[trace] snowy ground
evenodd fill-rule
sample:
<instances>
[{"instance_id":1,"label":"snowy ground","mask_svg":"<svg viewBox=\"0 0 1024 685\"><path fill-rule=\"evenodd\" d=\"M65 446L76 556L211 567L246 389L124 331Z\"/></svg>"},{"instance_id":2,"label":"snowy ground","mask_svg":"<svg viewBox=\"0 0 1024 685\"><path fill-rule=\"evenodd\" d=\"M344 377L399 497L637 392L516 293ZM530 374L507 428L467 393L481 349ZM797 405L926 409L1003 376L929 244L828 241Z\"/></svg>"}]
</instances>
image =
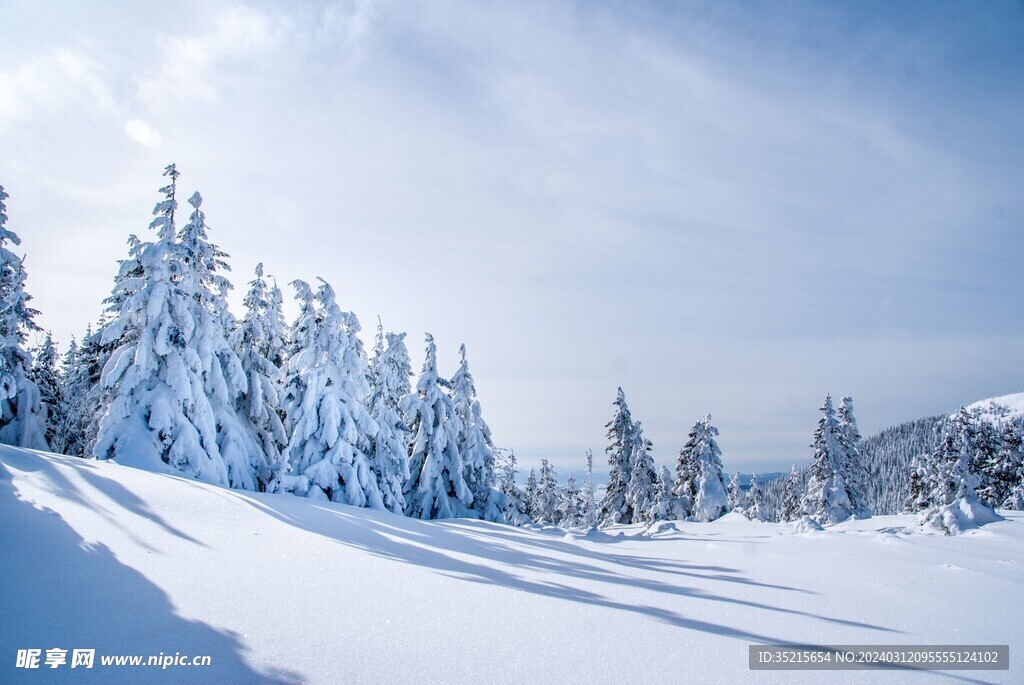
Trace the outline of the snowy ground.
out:
<instances>
[{"instance_id":1,"label":"snowy ground","mask_svg":"<svg viewBox=\"0 0 1024 685\"><path fill-rule=\"evenodd\" d=\"M840 525L823 533L793 534L791 525L757 524L731 515L715 523L665 523L651 536L634 527L587 535L553 529L525 530L469 521L425 522L284 496L246 494L112 464L40 454L0 447L0 579L0 682L426 683L847 682L1024 682L1024 516L1018 515L957 538L907 533L911 517L883 517ZM748 644L781 642L824 644L1010 644L1011 671L916 674L901 672L749 672ZM97 664L93 669L15 669L17 649L96 648ZM210 668L100 667L99 655L160 654L212 655Z\"/></svg>"}]
</instances>

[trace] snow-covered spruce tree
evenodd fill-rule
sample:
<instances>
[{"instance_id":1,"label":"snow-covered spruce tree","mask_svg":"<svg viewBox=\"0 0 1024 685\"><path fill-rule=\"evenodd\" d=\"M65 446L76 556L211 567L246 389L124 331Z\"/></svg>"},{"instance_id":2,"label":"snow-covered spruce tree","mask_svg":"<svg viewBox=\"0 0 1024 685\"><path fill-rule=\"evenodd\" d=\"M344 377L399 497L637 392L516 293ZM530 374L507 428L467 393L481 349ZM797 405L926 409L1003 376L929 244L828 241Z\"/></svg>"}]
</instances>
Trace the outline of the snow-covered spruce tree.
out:
<instances>
[{"instance_id":1,"label":"snow-covered spruce tree","mask_svg":"<svg viewBox=\"0 0 1024 685\"><path fill-rule=\"evenodd\" d=\"M71 456L83 456L82 437L85 429L79 422L79 418L82 414L81 406L84 402L87 391L75 389L74 376L78 371L79 348L76 340L73 337L60 363L60 397L55 439L51 444L51 449L55 452Z\"/></svg>"},{"instance_id":2,"label":"snow-covered spruce tree","mask_svg":"<svg viewBox=\"0 0 1024 685\"><path fill-rule=\"evenodd\" d=\"M798 519L802 516L802 479L797 467L794 463L786 480L782 503L779 512L779 521L784 522L794 521Z\"/></svg>"},{"instance_id":3,"label":"snow-covered spruce tree","mask_svg":"<svg viewBox=\"0 0 1024 685\"><path fill-rule=\"evenodd\" d=\"M673 502L673 519L684 520L690 517L693 513L697 487L698 466L694 449L695 434L691 431L688 441L681 449L676 462L676 477L672 488Z\"/></svg>"},{"instance_id":4,"label":"snow-covered spruce tree","mask_svg":"<svg viewBox=\"0 0 1024 685\"><path fill-rule=\"evenodd\" d=\"M1019 419L1009 423L1004 427L1002 450L1004 463L1015 465L1015 473L1007 494L1002 503L1003 508L1020 511L1024 509L1024 420Z\"/></svg>"},{"instance_id":5,"label":"snow-covered spruce tree","mask_svg":"<svg viewBox=\"0 0 1024 685\"><path fill-rule=\"evenodd\" d=\"M7 228L6 200L8 196L0 185L0 443L42 450L48 449L45 437L46 410L41 402L39 389L31 379L32 358L25 348L28 333L41 330L33 318L40 313L27 305L32 298L25 290L26 275L23 261L8 248L7 242L20 246L20 238Z\"/></svg>"},{"instance_id":6,"label":"snow-covered spruce tree","mask_svg":"<svg viewBox=\"0 0 1024 685\"><path fill-rule=\"evenodd\" d=\"M672 492L674 481L673 477L667 466L661 465L659 469L656 484L654 500L647 518L650 521L668 520L673 518L673 502L674 498Z\"/></svg>"},{"instance_id":7,"label":"snow-covered spruce tree","mask_svg":"<svg viewBox=\"0 0 1024 685\"><path fill-rule=\"evenodd\" d=\"M738 471L733 473L727 487L727 507L728 511L737 511L742 513L744 506L745 493L743 492L740 481L740 475Z\"/></svg>"},{"instance_id":8,"label":"snow-covered spruce tree","mask_svg":"<svg viewBox=\"0 0 1024 685\"><path fill-rule=\"evenodd\" d=\"M298 495L362 507L384 509L379 488L367 456L378 429L364 403L370 391L367 379L367 362L356 337L358 323L352 313L343 313L338 306L333 288L323 279L314 297L309 285L301 280L293 282L300 304L300 320L296 321L293 355L288 362L287 410L290 426L290 438L284 454L289 469L271 484L270 490L286 490Z\"/></svg>"},{"instance_id":9,"label":"snow-covered spruce tree","mask_svg":"<svg viewBox=\"0 0 1024 685\"><path fill-rule=\"evenodd\" d=\"M410 477L404 490L407 516L422 519L438 519L468 516L474 497L465 481L463 463L456 443L462 427L450 397L445 392L437 370L436 347L432 335L426 334L426 356L415 394L407 395L401 402L401 410L414 435L410 453Z\"/></svg>"},{"instance_id":10,"label":"snow-covered spruce tree","mask_svg":"<svg viewBox=\"0 0 1024 685\"><path fill-rule=\"evenodd\" d=\"M588 476L586 485L582 493L582 498L583 506L581 514L581 526L588 529L594 527L597 523L597 508L593 478L593 453L589 448L586 452L587 474Z\"/></svg>"},{"instance_id":11,"label":"snow-covered spruce tree","mask_svg":"<svg viewBox=\"0 0 1024 685\"><path fill-rule=\"evenodd\" d=\"M822 409L822 417L814 434L812 462L806 490L802 503L803 513L821 525L833 524L850 518L854 513L854 507L845 478L846 469L844 461L848 451L845 440L835 416L831 396L827 395Z\"/></svg>"},{"instance_id":12,"label":"snow-covered spruce tree","mask_svg":"<svg viewBox=\"0 0 1024 685\"><path fill-rule=\"evenodd\" d=\"M134 287L123 281L115 285L115 296L122 294L117 312L103 331L103 344L122 341L106 361L100 382L111 398L101 419L93 453L97 459L112 459L151 470L160 470L164 465L210 483L228 486L228 475L217 444L217 421L204 388L205 366L195 348L189 345L196 331L192 293L180 286L186 274L176 242L174 217L177 206L175 192L178 173L173 164L164 169L171 182L159 190L165 197L154 207L156 240L140 249L141 285Z\"/></svg>"},{"instance_id":13,"label":"snow-covered spruce tree","mask_svg":"<svg viewBox=\"0 0 1024 685\"><path fill-rule=\"evenodd\" d=\"M646 522L650 520L650 515L656 498L657 476L651 454L652 444L643 434L641 421L636 421L633 430L632 467L626 495L627 512L630 522L635 523Z\"/></svg>"},{"instance_id":14,"label":"snow-covered spruce tree","mask_svg":"<svg viewBox=\"0 0 1024 685\"><path fill-rule=\"evenodd\" d=\"M853 398L844 395L837 413L841 442L844 452L840 463L852 514L857 518L863 519L871 516L871 512L867 504L868 472L864 465L861 452L862 440L853 411Z\"/></svg>"},{"instance_id":15,"label":"snow-covered spruce tree","mask_svg":"<svg viewBox=\"0 0 1024 685\"><path fill-rule=\"evenodd\" d=\"M226 469L230 488L256 490L266 483L270 470L268 459L244 410L244 398L248 388L248 378L237 353L228 340L228 333L234 326L234 319L227 309L226 296L232 285L218 272L229 269L224 259L227 255L209 241L201 195L197 191L187 200L193 209L190 220L178 233L176 251L182 268L178 278L178 286L190 300L191 314L194 326L190 337L186 339L186 346L195 351L200 363L204 390L215 418L217 446Z\"/></svg>"},{"instance_id":16,"label":"snow-covered spruce tree","mask_svg":"<svg viewBox=\"0 0 1024 685\"><path fill-rule=\"evenodd\" d=\"M977 493L979 499L985 504L993 509L1001 506L1009 494L1015 482L1018 465L1012 457L1012 452L1004 451L1004 436L1011 423L1001 428L985 417L974 416L975 432L975 454L974 459L980 478Z\"/></svg>"},{"instance_id":17,"label":"snow-covered spruce tree","mask_svg":"<svg viewBox=\"0 0 1024 685\"><path fill-rule=\"evenodd\" d=\"M522 512L532 520L537 521L537 511L538 481L535 469L531 468L523 487L521 500Z\"/></svg>"},{"instance_id":18,"label":"snow-covered spruce tree","mask_svg":"<svg viewBox=\"0 0 1024 685\"><path fill-rule=\"evenodd\" d=\"M938 529L948 534L957 534L965 530L999 519L993 510L977 498L976 490L981 480L976 459L978 450L976 425L967 411L962 407L947 425L940 444L923 467L922 483L927 491L927 508L920 513L918 519L919 525Z\"/></svg>"},{"instance_id":19,"label":"snow-covered spruce tree","mask_svg":"<svg viewBox=\"0 0 1024 685\"><path fill-rule=\"evenodd\" d=\"M96 352L96 337L90 326L87 330L81 346L73 339L64 357L62 373L63 380L62 393L63 405L62 412L66 422L63 432L65 442L63 453L70 456L93 456L90 445L94 443L98 428L99 412L98 398L103 394L99 381L102 370L98 363Z\"/></svg>"},{"instance_id":20,"label":"snow-covered spruce tree","mask_svg":"<svg viewBox=\"0 0 1024 685\"><path fill-rule=\"evenodd\" d=\"M609 482L599 507L597 516L602 527L622 523L632 523L631 508L627 500L627 491L633 464L632 452L634 445L633 433L634 425L622 388L620 387L615 401L616 411L611 421L605 425L608 429L607 436L610 442L606 450L610 467Z\"/></svg>"},{"instance_id":21,"label":"snow-covered spruce tree","mask_svg":"<svg viewBox=\"0 0 1024 685\"><path fill-rule=\"evenodd\" d=\"M574 475L570 473L567 477L565 487L560 491L556 512L557 525L563 528L578 528L580 524L580 492L576 484Z\"/></svg>"},{"instance_id":22,"label":"snow-covered spruce tree","mask_svg":"<svg viewBox=\"0 0 1024 685\"><path fill-rule=\"evenodd\" d=\"M31 374L31 378L39 390L41 403L45 410L45 431L44 438L51 451L64 454L65 440L64 432L66 422L63 412L65 405L63 398L63 381L61 371L58 367L58 357L51 335L48 331L42 342L35 352Z\"/></svg>"},{"instance_id":23,"label":"snow-covered spruce tree","mask_svg":"<svg viewBox=\"0 0 1024 685\"><path fill-rule=\"evenodd\" d=\"M370 415L379 427L373 444L371 464L378 481L385 507L394 513L403 514L406 506L403 488L409 477L408 454L410 431L401 416L399 406L402 398L410 394L411 363L405 343L405 333L384 333L382 326L379 322L370 369L371 396L369 403Z\"/></svg>"},{"instance_id":24,"label":"snow-covered spruce tree","mask_svg":"<svg viewBox=\"0 0 1024 685\"><path fill-rule=\"evenodd\" d=\"M764 493L755 473L751 477L750 487L746 494L744 505L743 513L745 517L752 521L762 521L766 520L764 508Z\"/></svg>"},{"instance_id":25,"label":"snow-covered spruce tree","mask_svg":"<svg viewBox=\"0 0 1024 685\"><path fill-rule=\"evenodd\" d=\"M560 491L554 469L546 459L542 459L540 470L537 477L537 490L535 499L533 520L538 523L557 523L558 517L558 506L560 495Z\"/></svg>"},{"instance_id":26,"label":"snow-covered spruce tree","mask_svg":"<svg viewBox=\"0 0 1024 685\"><path fill-rule=\"evenodd\" d=\"M460 366L451 381L454 409L462 424L462 429L457 436L458 448L463 460L464 477L473 497L472 509L480 519L496 522L504 519L503 510L507 507L501 495L494 487L495 450L489 427L483 419L473 378L469 370L464 343L460 348Z\"/></svg>"},{"instance_id":27,"label":"snow-covered spruce tree","mask_svg":"<svg viewBox=\"0 0 1024 685\"><path fill-rule=\"evenodd\" d=\"M259 451L256 461L259 467L256 473L259 489L265 490L281 468L282 454L288 442L283 409L284 391L284 375L286 332L277 286L271 287L263 273L263 263L256 266L255 276L243 301L245 313L230 336L230 344L238 357L247 382L246 391L236 399L236 410L247 422Z\"/></svg>"},{"instance_id":28,"label":"snow-covered spruce tree","mask_svg":"<svg viewBox=\"0 0 1024 685\"><path fill-rule=\"evenodd\" d=\"M701 521L710 521L718 518L727 511L727 502L726 485L722 471L721 451L715 438L719 433L717 428L711 424L711 415L708 414L696 422L690 433L689 438L684 450L691 449L697 466L696 490L692 515Z\"/></svg>"},{"instance_id":29,"label":"snow-covered spruce tree","mask_svg":"<svg viewBox=\"0 0 1024 685\"><path fill-rule=\"evenodd\" d=\"M523 495L516 483L516 466L517 460L513 450L507 450L497 447L495 451L496 460L500 466L498 474L498 489L502 496L505 503L504 514L504 521L509 524L520 525L527 519L526 508L523 503Z\"/></svg>"}]
</instances>

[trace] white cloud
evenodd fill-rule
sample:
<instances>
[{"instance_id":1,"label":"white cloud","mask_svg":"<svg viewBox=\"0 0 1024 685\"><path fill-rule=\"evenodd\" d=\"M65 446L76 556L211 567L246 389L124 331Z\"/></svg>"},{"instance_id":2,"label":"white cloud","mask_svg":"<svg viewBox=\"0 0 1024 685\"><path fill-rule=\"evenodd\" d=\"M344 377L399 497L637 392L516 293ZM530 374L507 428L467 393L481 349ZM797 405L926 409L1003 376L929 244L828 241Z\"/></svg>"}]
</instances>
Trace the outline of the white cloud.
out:
<instances>
[{"instance_id":1,"label":"white cloud","mask_svg":"<svg viewBox=\"0 0 1024 685\"><path fill-rule=\"evenodd\" d=\"M114 108L114 96L102 68L93 60L79 52L65 48L60 48L48 54L25 63L10 72L0 72L0 131L26 120L63 115L72 109L78 117L84 113L95 114L109 111Z\"/></svg>"},{"instance_id":2,"label":"white cloud","mask_svg":"<svg viewBox=\"0 0 1024 685\"><path fill-rule=\"evenodd\" d=\"M125 134L132 140L145 147L152 148L159 147L162 139L160 132L150 126L144 122L136 119L125 121L124 128Z\"/></svg>"}]
</instances>

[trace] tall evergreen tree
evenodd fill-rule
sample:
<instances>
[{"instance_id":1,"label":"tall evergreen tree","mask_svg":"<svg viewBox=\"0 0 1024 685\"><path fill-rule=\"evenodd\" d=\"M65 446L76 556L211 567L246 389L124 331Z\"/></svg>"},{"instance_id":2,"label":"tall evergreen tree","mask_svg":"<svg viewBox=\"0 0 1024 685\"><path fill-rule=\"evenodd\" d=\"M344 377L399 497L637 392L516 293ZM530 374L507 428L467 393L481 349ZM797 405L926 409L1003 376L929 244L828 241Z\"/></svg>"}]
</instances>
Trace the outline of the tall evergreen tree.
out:
<instances>
[{"instance_id":1,"label":"tall evergreen tree","mask_svg":"<svg viewBox=\"0 0 1024 685\"><path fill-rule=\"evenodd\" d=\"M404 491L407 504L406 513L411 517L423 519L438 519L466 516L473 502L473 495L465 481L463 464L457 442L462 426L437 370L436 347L432 335L426 334L426 356L421 374L417 382L417 392L406 396L401 403L401 410L414 435L410 455L410 478Z\"/></svg>"},{"instance_id":2,"label":"tall evergreen tree","mask_svg":"<svg viewBox=\"0 0 1024 685\"><path fill-rule=\"evenodd\" d=\"M460 366L451 381L453 406L462 426L457 438L458 448L463 460L464 478L473 496L472 510L481 518L490 521L500 521L503 517L503 504L500 500L500 494L494 488L494 447L490 429L482 417L476 389L466 358L465 345L460 345Z\"/></svg>"},{"instance_id":3,"label":"tall evergreen tree","mask_svg":"<svg viewBox=\"0 0 1024 685\"><path fill-rule=\"evenodd\" d=\"M581 518L581 526L588 529L594 527L597 523L597 508L593 478L593 453L589 448L586 452L587 475L588 475L586 486L582 494L583 500L583 508Z\"/></svg>"},{"instance_id":4,"label":"tall evergreen tree","mask_svg":"<svg viewBox=\"0 0 1024 685\"><path fill-rule=\"evenodd\" d=\"M535 523L558 523L558 508L560 492L554 469L549 463L547 459L542 459L541 466L537 479L537 491L533 510Z\"/></svg>"},{"instance_id":5,"label":"tall evergreen tree","mask_svg":"<svg viewBox=\"0 0 1024 685\"><path fill-rule=\"evenodd\" d=\"M253 434L253 442L260 451L256 458L258 483L261 490L267 488L282 467L282 453L288 442L283 406L284 394L284 374L286 333L279 295L276 287L269 284L263 273L263 263L256 266L255 276L243 301L245 313L230 337L230 344L238 357L247 382L245 392L237 397L236 410L247 422Z\"/></svg>"},{"instance_id":6,"label":"tall evergreen tree","mask_svg":"<svg viewBox=\"0 0 1024 685\"><path fill-rule=\"evenodd\" d=\"M627 507L622 519L633 523L648 522L656 498L657 476L651 454L652 443L644 437L641 421L635 421L632 433L632 466L626 496L626 503Z\"/></svg>"},{"instance_id":7,"label":"tall evergreen tree","mask_svg":"<svg viewBox=\"0 0 1024 685\"><path fill-rule=\"evenodd\" d=\"M32 357L25 348L28 333L41 330L33 318L40 313L27 305L32 298L25 290L26 275L23 260L8 249L7 244L20 245L20 238L7 228L6 200L9 196L0 185L0 443L42 450L49 449L45 439L46 411L41 402L39 389L31 379Z\"/></svg>"},{"instance_id":8,"label":"tall evergreen tree","mask_svg":"<svg viewBox=\"0 0 1024 685\"><path fill-rule=\"evenodd\" d=\"M868 473L864 465L861 450L863 442L853 411L853 399L849 396L844 396L837 412L837 421L842 439L841 444L844 449L840 465L850 504L851 513L858 518L867 518L872 515L867 503Z\"/></svg>"},{"instance_id":9,"label":"tall evergreen tree","mask_svg":"<svg viewBox=\"0 0 1024 685\"><path fill-rule=\"evenodd\" d=\"M727 511L727 502L726 485L722 471L721 451L715 438L719 434L718 429L711 424L711 415L708 414L696 422L690 433L689 438L684 450L691 449L697 468L695 484L696 489L692 515L701 521L710 521L718 518Z\"/></svg>"},{"instance_id":10,"label":"tall evergreen tree","mask_svg":"<svg viewBox=\"0 0 1024 685\"><path fill-rule=\"evenodd\" d=\"M1014 473L1006 496L1001 504L1003 508L1020 511L1024 509L1024 418L1006 424L1003 434L1002 454L1003 462L1010 465Z\"/></svg>"},{"instance_id":11,"label":"tall evergreen tree","mask_svg":"<svg viewBox=\"0 0 1024 685\"><path fill-rule=\"evenodd\" d=\"M537 475L535 469L531 468L522 491L522 512L528 516L531 520L538 521L537 511L538 507L538 492L539 488Z\"/></svg>"},{"instance_id":12,"label":"tall evergreen tree","mask_svg":"<svg viewBox=\"0 0 1024 685\"><path fill-rule=\"evenodd\" d=\"M516 483L516 477L517 471L516 466L517 460L513 450L505 450L496 448L496 458L500 465L498 481L498 489L505 501L504 519L506 523L517 524L523 516L529 515L523 501L523 495Z\"/></svg>"},{"instance_id":13,"label":"tall evergreen tree","mask_svg":"<svg viewBox=\"0 0 1024 685\"><path fill-rule=\"evenodd\" d=\"M975 429L975 451L974 460L980 479L977 494L980 500L991 508L1001 507L1014 485L1018 464L1014 459L1012 451L1004 449L1008 430L1013 426L1011 422L1001 429L988 419L980 416L973 417Z\"/></svg>"},{"instance_id":14,"label":"tall evergreen tree","mask_svg":"<svg viewBox=\"0 0 1024 685\"><path fill-rule=\"evenodd\" d=\"M570 473L567 477L565 487L560 491L556 512L557 525L564 528L578 528L580 524L580 492L576 484L574 475Z\"/></svg>"},{"instance_id":15,"label":"tall evergreen tree","mask_svg":"<svg viewBox=\"0 0 1024 685\"><path fill-rule=\"evenodd\" d=\"M373 444L371 465L377 477L385 507L395 513L404 513L406 502L403 492L404 485L409 478L408 454L410 430L401 417L400 404L402 398L410 394L411 364L405 342L405 333L384 333L383 328L379 323L375 344L374 354L370 367L371 395L369 406L371 416L378 426L378 432Z\"/></svg>"},{"instance_id":16,"label":"tall evergreen tree","mask_svg":"<svg viewBox=\"0 0 1024 685\"><path fill-rule=\"evenodd\" d=\"M728 511L737 511L741 512L744 508L744 502L745 494L742 489L740 481L740 475L738 471L733 473L727 487L727 507Z\"/></svg>"},{"instance_id":17,"label":"tall evergreen tree","mask_svg":"<svg viewBox=\"0 0 1024 685\"><path fill-rule=\"evenodd\" d=\"M851 500L850 493L845 477L847 470L844 462L848 449L834 412L831 396L827 395L822 409L822 417L814 434L812 463L810 469L810 476L802 504L804 513L820 524L833 524L846 519L854 514L855 505Z\"/></svg>"},{"instance_id":18,"label":"tall evergreen tree","mask_svg":"<svg viewBox=\"0 0 1024 685\"><path fill-rule=\"evenodd\" d=\"M163 464L201 480L228 486L228 473L217 444L217 421L204 388L204 364L196 350L189 343L196 329L192 293L180 285L187 280L175 237L176 181L179 175L173 163L164 170L171 182L160 190L164 197L154 208L156 241L143 245L139 257L143 272L141 287L124 280L115 285L115 296L123 295L118 312L103 332L103 343L121 341L104 366L101 382L111 398L102 417L94 449L95 456L158 471ZM119 334L134 329L131 335Z\"/></svg>"},{"instance_id":19,"label":"tall evergreen tree","mask_svg":"<svg viewBox=\"0 0 1024 685\"><path fill-rule=\"evenodd\" d=\"M756 521L765 521L764 493L762 488L757 479L757 474L753 473L751 480L750 487L746 494L743 513L749 520Z\"/></svg>"},{"instance_id":20,"label":"tall evergreen tree","mask_svg":"<svg viewBox=\"0 0 1024 685\"><path fill-rule=\"evenodd\" d=\"M634 447L634 424L621 386L615 401L616 411L611 421L606 425L608 438L610 443L606 450L610 467L609 482L597 514L602 526L631 522L631 508L627 498L627 492L633 465L632 451Z\"/></svg>"},{"instance_id":21,"label":"tall evergreen tree","mask_svg":"<svg viewBox=\"0 0 1024 685\"><path fill-rule=\"evenodd\" d=\"M696 497L698 470L696 446L697 435L692 429L687 442L681 449L676 461L676 476L672 490L673 500L674 518L678 520L684 520L692 516Z\"/></svg>"},{"instance_id":22,"label":"tall evergreen tree","mask_svg":"<svg viewBox=\"0 0 1024 685\"><path fill-rule=\"evenodd\" d=\"M342 312L338 306L333 288L323 279L314 297L308 284L301 281L294 282L302 312L295 328L301 332L293 357L289 359L288 415L292 432L285 453L289 467L287 476L272 484L271 489L285 489L300 495L361 507L384 508L376 478L370 467L367 455L378 428L364 404L370 393L367 377L367 362L356 337L359 327L354 315Z\"/></svg>"},{"instance_id":23,"label":"tall evergreen tree","mask_svg":"<svg viewBox=\"0 0 1024 685\"><path fill-rule=\"evenodd\" d=\"M658 477L656 482L655 495L649 514L647 518L651 521L667 520L672 519L674 514L673 507L673 502L674 498L672 492L674 481L673 477L667 466L661 465L658 472Z\"/></svg>"}]
</instances>

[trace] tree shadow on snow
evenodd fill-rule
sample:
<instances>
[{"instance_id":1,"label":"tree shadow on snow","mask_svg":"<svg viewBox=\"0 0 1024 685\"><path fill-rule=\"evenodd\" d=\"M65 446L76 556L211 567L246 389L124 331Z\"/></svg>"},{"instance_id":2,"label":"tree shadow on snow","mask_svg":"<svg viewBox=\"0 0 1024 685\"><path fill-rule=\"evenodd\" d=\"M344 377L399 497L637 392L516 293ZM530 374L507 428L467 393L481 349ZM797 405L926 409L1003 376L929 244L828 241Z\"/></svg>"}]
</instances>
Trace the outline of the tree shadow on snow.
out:
<instances>
[{"instance_id":1,"label":"tree shadow on snow","mask_svg":"<svg viewBox=\"0 0 1024 685\"><path fill-rule=\"evenodd\" d=\"M0 682L139 683L289 684L302 682L299 674L281 671L258 673L243 658L245 648L238 635L178 615L164 592L137 571L120 563L106 546L88 544L52 510L38 508L16 497L9 471L0 462L0 538L6 547L0 561L0 575L4 580L4 590L0 595ZM207 667L121 667L100 665L101 655L157 655L210 655L212 664ZM42 649L39 670L16 669L16 653L22 649ZM96 649L93 669L70 668L73 649ZM45 666L46 649L67 649L67 663L53 670ZM50 471L45 475L66 489L62 494L72 499L81 498L74 486ZM32 460L41 470L54 468L43 460ZM145 509L137 497L133 502L137 513ZM107 489L108 494L120 498L124 494Z\"/></svg>"},{"instance_id":2,"label":"tree shadow on snow","mask_svg":"<svg viewBox=\"0 0 1024 685\"><path fill-rule=\"evenodd\" d=\"M609 553L605 550L588 549L571 539L469 520L420 522L383 513L331 504L318 505L306 502L300 511L287 496L252 497L238 493L238 497L278 519L372 555L433 570L445 576L527 592L548 597L641 614L678 627L752 642L790 644L777 638L752 631L690 618L662 607L621 602L594 590L578 586L578 581L621 586L662 594L744 607L773 614L800 616L830 624L894 634L902 631L872 624L842 619L784 607L785 599L769 604L720 594L679 583L681 577L757 588L766 592L809 592L799 588L762 583L743 577L737 569L717 566L691 565L680 561ZM517 568L542 573L541 579L521 576L512 571ZM622 566L644 573L622 573Z\"/></svg>"}]
</instances>

